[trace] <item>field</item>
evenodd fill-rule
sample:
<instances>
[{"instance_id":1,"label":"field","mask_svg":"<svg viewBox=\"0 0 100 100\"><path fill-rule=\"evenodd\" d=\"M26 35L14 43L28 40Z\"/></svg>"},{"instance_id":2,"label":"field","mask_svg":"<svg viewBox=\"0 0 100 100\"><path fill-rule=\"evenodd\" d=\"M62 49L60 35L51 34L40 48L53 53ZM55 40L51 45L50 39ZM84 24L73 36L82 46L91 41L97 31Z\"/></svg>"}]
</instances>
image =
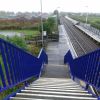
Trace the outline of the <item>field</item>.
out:
<instances>
[{"instance_id":1,"label":"field","mask_svg":"<svg viewBox=\"0 0 100 100\"><path fill-rule=\"evenodd\" d=\"M94 28L100 29L100 16L94 15L89 15L88 18L87 23L91 24L91 26L96 27ZM83 22L85 23L86 21L86 15L79 16L81 15L77 14L71 15L71 14L68 16L78 21Z\"/></svg>"},{"instance_id":2,"label":"field","mask_svg":"<svg viewBox=\"0 0 100 100\"><path fill-rule=\"evenodd\" d=\"M12 30L16 29L14 30L18 29L16 30L21 29L36 29L37 30L39 22L40 24L40 19L36 18L38 19L31 19L29 20L24 18L20 18L18 19L0 19L0 30L8 30L6 29L11 30Z\"/></svg>"},{"instance_id":3,"label":"field","mask_svg":"<svg viewBox=\"0 0 100 100\"><path fill-rule=\"evenodd\" d=\"M22 33L26 35L31 35L36 36L40 33L39 32L38 30L28 30L30 29L26 30L28 29L25 29L21 30L0 30L0 31L5 32L15 32Z\"/></svg>"}]
</instances>

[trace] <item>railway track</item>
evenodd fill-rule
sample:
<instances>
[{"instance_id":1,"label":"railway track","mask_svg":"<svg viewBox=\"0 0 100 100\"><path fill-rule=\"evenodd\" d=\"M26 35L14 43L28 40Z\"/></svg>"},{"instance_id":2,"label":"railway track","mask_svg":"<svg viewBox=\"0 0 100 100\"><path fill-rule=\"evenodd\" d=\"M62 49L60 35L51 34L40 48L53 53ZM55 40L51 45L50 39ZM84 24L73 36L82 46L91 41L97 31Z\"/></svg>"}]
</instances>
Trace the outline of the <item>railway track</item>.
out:
<instances>
[{"instance_id":1,"label":"railway track","mask_svg":"<svg viewBox=\"0 0 100 100\"><path fill-rule=\"evenodd\" d=\"M61 20L61 22L65 27L67 33L74 48L77 55L77 56L81 56L88 53L93 51L99 48L100 48L100 45L97 44L90 38L85 34L79 30L74 26L73 27L73 23L72 23L68 20L66 18L62 17Z\"/></svg>"}]
</instances>

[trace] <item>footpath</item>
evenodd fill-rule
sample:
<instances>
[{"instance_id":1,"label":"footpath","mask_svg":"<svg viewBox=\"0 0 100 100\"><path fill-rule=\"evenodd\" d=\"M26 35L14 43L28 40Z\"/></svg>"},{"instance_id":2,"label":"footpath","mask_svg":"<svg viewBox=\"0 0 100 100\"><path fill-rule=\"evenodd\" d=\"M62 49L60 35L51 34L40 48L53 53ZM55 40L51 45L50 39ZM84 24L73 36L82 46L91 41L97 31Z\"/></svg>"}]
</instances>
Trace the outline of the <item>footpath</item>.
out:
<instances>
[{"instance_id":1,"label":"footpath","mask_svg":"<svg viewBox=\"0 0 100 100\"><path fill-rule=\"evenodd\" d=\"M65 65L64 64L64 56L69 49L67 43L66 37L64 32L63 31L62 25L60 26L59 27L59 42L52 42L48 43L47 49L48 59L48 64L45 68L45 71L43 75L42 76L42 77L51 78L67 78L68 77L69 79L69 70L67 66Z\"/></svg>"}]
</instances>

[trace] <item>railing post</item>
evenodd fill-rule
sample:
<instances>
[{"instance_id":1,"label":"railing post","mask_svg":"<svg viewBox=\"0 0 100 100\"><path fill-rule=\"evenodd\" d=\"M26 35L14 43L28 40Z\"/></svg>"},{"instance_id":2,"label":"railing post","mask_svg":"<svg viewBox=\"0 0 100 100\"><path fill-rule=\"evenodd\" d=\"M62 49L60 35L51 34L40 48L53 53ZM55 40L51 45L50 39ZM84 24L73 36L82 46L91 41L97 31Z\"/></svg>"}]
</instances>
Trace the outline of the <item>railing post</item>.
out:
<instances>
[{"instance_id":1,"label":"railing post","mask_svg":"<svg viewBox=\"0 0 100 100\"><path fill-rule=\"evenodd\" d=\"M99 96L97 100L100 100L100 98Z\"/></svg>"},{"instance_id":2,"label":"railing post","mask_svg":"<svg viewBox=\"0 0 100 100\"><path fill-rule=\"evenodd\" d=\"M73 76L72 75L72 80L76 81L75 80L75 77Z\"/></svg>"},{"instance_id":3,"label":"railing post","mask_svg":"<svg viewBox=\"0 0 100 100\"><path fill-rule=\"evenodd\" d=\"M25 86L28 86L28 82L26 80L24 83Z\"/></svg>"},{"instance_id":4,"label":"railing post","mask_svg":"<svg viewBox=\"0 0 100 100\"><path fill-rule=\"evenodd\" d=\"M89 84L86 84L85 90L87 90L89 86Z\"/></svg>"}]
</instances>

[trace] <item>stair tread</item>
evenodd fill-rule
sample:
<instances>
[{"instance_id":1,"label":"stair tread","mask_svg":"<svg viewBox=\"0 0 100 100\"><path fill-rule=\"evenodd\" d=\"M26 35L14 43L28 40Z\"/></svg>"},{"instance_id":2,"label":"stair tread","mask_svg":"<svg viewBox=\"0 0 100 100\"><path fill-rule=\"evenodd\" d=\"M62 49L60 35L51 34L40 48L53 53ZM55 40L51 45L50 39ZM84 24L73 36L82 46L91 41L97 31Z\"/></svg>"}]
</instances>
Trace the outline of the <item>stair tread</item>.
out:
<instances>
[{"instance_id":1,"label":"stair tread","mask_svg":"<svg viewBox=\"0 0 100 100\"><path fill-rule=\"evenodd\" d=\"M69 91L76 92L83 92L85 90L73 89L74 90L70 89L65 90L61 89L41 89L33 88L35 89L27 88L24 90L35 90L33 91L37 90L42 91L42 90L47 91L60 91L65 92Z\"/></svg>"},{"instance_id":2,"label":"stair tread","mask_svg":"<svg viewBox=\"0 0 100 100\"><path fill-rule=\"evenodd\" d=\"M10 97L11 100L53 100L51 99L40 99L34 98L30 98L18 97Z\"/></svg>"},{"instance_id":3,"label":"stair tread","mask_svg":"<svg viewBox=\"0 0 100 100\"><path fill-rule=\"evenodd\" d=\"M35 82L34 82L27 87L25 87L25 90L21 90L21 93L17 93L16 96L17 97L13 97L9 99L11 100L97 100L97 98L95 98L91 95L93 94L90 94L82 88L81 87L79 84L70 79L66 79L50 78L41 78L39 79Z\"/></svg>"},{"instance_id":4,"label":"stair tread","mask_svg":"<svg viewBox=\"0 0 100 100\"><path fill-rule=\"evenodd\" d=\"M47 98L48 100L48 98L52 99L53 97L53 99L57 98L55 99L59 98L64 99L69 99L67 98L71 99L69 98L74 99L76 98L78 100L78 99L81 100L79 99L84 100L96 100L96 98L91 97L77 96L70 96L56 95L52 95L48 94L50 95L46 94L40 94L36 93L38 94L33 94L21 93L17 93L17 95L15 96L21 97L19 96L23 96L27 98L35 98L33 97L37 98L35 97L42 98Z\"/></svg>"},{"instance_id":5,"label":"stair tread","mask_svg":"<svg viewBox=\"0 0 100 100\"><path fill-rule=\"evenodd\" d=\"M34 90L36 91L28 90L23 90L20 92L25 93L44 93L48 94L46 93L55 94L61 94L68 95L66 94L77 95L83 95L92 96L92 94L88 94L87 92L85 93L78 93L72 92L74 93L70 92L63 92L51 91L42 91L44 90L40 91Z\"/></svg>"},{"instance_id":6,"label":"stair tread","mask_svg":"<svg viewBox=\"0 0 100 100\"><path fill-rule=\"evenodd\" d=\"M64 88L56 87L45 87L47 88L43 87L32 87L28 86L30 87L25 87L25 89L29 89L27 88L34 89L58 89L67 90L68 89L73 90L77 89L78 90L84 90L80 87L71 87L67 88L69 87L66 88L62 87Z\"/></svg>"},{"instance_id":7,"label":"stair tread","mask_svg":"<svg viewBox=\"0 0 100 100\"><path fill-rule=\"evenodd\" d=\"M59 85L53 84L55 85L29 85L29 87L80 87L80 85L74 84L69 84L63 85Z\"/></svg>"},{"instance_id":8,"label":"stair tread","mask_svg":"<svg viewBox=\"0 0 100 100\"><path fill-rule=\"evenodd\" d=\"M55 89L26 89L24 90L36 91L36 90L43 91L49 91L62 92L77 92L75 93L80 92L84 93L82 92L87 93L89 91L79 90L67 90Z\"/></svg>"}]
</instances>

